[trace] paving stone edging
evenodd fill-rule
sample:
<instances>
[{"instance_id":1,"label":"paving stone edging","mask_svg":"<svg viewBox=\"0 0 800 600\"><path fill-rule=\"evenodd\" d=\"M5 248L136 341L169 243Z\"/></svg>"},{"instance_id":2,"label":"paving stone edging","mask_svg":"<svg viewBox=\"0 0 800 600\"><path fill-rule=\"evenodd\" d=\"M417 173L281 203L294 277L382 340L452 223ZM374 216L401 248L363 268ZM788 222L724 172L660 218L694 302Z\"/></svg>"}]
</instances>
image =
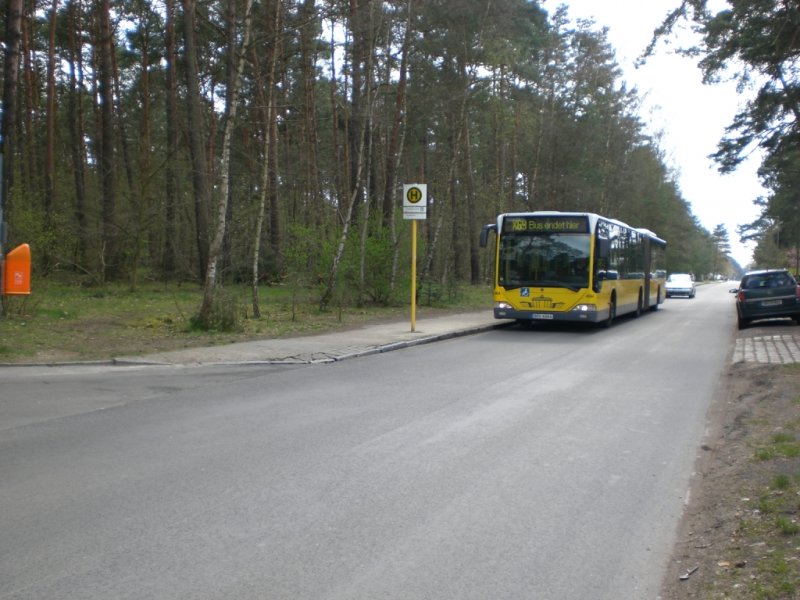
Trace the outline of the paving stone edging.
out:
<instances>
[{"instance_id":1,"label":"paving stone edging","mask_svg":"<svg viewBox=\"0 0 800 600\"><path fill-rule=\"evenodd\" d=\"M784 334L780 335L741 337L736 339L732 363L747 362L769 364L785 364L800 363L800 336Z\"/></svg>"}]
</instances>

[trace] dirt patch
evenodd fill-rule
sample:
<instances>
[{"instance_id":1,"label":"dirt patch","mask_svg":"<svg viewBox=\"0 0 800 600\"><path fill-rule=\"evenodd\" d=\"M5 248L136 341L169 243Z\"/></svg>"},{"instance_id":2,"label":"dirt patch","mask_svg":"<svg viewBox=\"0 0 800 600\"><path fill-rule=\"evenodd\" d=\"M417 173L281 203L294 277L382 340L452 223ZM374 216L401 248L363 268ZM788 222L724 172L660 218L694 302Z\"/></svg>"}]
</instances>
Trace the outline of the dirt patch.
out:
<instances>
[{"instance_id":1,"label":"dirt patch","mask_svg":"<svg viewBox=\"0 0 800 600\"><path fill-rule=\"evenodd\" d=\"M742 362L729 366L709 415L710 433L702 451L691 487L691 495L678 531L677 542L660 597L665 600L704 599L798 599L800 595L800 456L800 365L755 364Z\"/></svg>"}]
</instances>

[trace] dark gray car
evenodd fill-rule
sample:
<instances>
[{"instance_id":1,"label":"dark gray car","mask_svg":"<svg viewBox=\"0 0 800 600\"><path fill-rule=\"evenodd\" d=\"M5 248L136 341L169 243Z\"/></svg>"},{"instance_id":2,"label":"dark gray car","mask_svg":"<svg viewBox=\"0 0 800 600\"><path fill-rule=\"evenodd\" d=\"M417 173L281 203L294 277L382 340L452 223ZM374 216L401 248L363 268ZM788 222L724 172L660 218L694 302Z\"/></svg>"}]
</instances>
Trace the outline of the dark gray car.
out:
<instances>
[{"instance_id":1,"label":"dark gray car","mask_svg":"<svg viewBox=\"0 0 800 600\"><path fill-rule=\"evenodd\" d=\"M737 320L739 329L746 327L752 320L781 317L788 317L794 319L796 323L800 324L800 287L792 274L787 269L770 269L750 272L744 275L738 288L730 291L737 294L736 302Z\"/></svg>"}]
</instances>

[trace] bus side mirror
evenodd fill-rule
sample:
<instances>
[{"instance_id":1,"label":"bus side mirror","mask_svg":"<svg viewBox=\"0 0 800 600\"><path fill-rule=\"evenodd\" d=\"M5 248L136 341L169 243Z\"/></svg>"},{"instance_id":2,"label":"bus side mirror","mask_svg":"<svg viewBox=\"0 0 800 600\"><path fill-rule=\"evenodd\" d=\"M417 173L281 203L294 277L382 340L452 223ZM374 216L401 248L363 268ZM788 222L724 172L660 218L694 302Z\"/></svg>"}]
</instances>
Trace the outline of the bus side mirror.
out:
<instances>
[{"instance_id":1,"label":"bus side mirror","mask_svg":"<svg viewBox=\"0 0 800 600\"><path fill-rule=\"evenodd\" d=\"M479 244L481 248L485 248L488 243L488 238L489 232L497 230L496 224L488 224L483 226L480 233Z\"/></svg>"},{"instance_id":2,"label":"bus side mirror","mask_svg":"<svg viewBox=\"0 0 800 600\"><path fill-rule=\"evenodd\" d=\"M602 258L608 258L610 255L610 247L611 245L610 240L602 238L597 238L597 257Z\"/></svg>"},{"instance_id":3,"label":"bus side mirror","mask_svg":"<svg viewBox=\"0 0 800 600\"><path fill-rule=\"evenodd\" d=\"M593 291L596 293L600 293L602 286L602 282L606 277L606 272L601 270L596 273L593 282Z\"/></svg>"}]
</instances>

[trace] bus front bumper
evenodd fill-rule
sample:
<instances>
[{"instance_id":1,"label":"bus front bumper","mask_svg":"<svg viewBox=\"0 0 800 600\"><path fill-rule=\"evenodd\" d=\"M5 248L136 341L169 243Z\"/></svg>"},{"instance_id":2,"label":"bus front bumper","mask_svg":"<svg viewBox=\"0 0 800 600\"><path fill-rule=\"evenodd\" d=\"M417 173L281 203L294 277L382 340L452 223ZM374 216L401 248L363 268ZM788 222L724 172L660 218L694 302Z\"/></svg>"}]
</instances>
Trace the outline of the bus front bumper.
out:
<instances>
[{"instance_id":1,"label":"bus front bumper","mask_svg":"<svg viewBox=\"0 0 800 600\"><path fill-rule=\"evenodd\" d=\"M569 322L577 322L598 323L607 320L609 316L609 312L608 308L601 310L582 310L558 311L541 311L517 310L512 307L500 306L494 306L494 317L497 319L514 319L518 321Z\"/></svg>"}]
</instances>

